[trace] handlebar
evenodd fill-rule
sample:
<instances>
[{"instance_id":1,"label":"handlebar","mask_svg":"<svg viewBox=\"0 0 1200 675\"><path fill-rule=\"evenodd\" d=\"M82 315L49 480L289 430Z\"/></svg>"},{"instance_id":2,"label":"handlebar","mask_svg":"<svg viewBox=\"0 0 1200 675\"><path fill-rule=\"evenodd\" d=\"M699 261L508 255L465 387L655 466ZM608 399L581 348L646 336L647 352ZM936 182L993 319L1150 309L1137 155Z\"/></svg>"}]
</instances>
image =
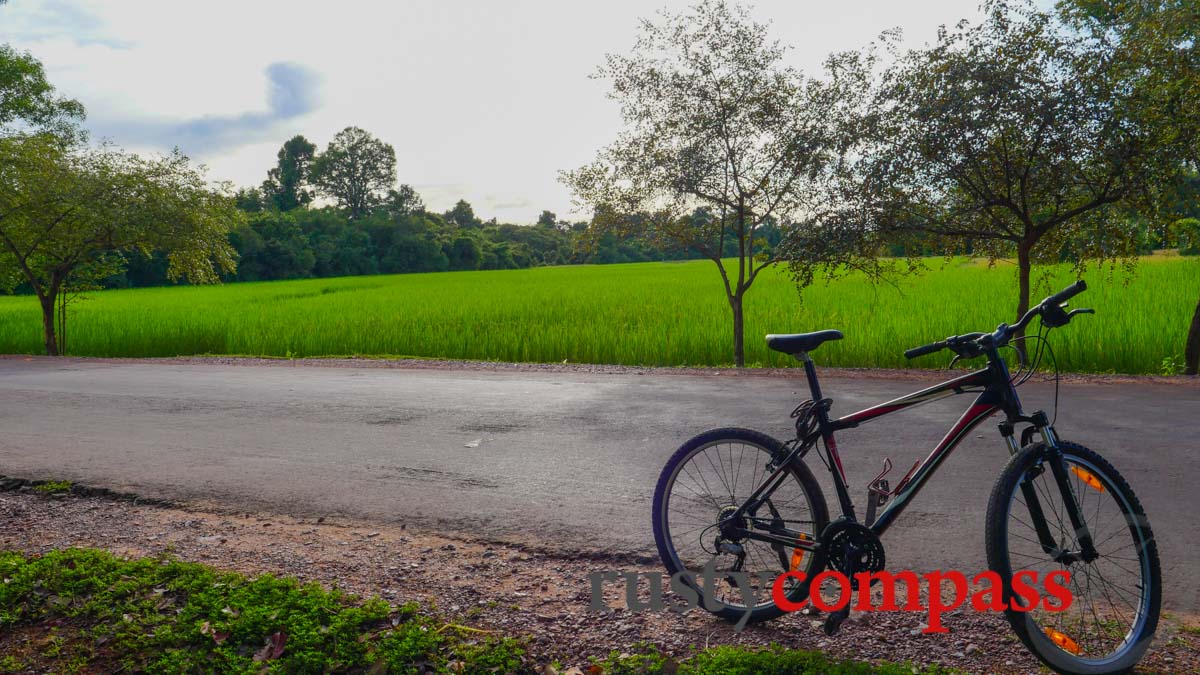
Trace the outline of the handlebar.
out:
<instances>
[{"instance_id":1,"label":"handlebar","mask_svg":"<svg viewBox=\"0 0 1200 675\"><path fill-rule=\"evenodd\" d=\"M1078 281L1059 292L1045 298L1037 305L1027 311L1015 325L1002 324L992 333L974 333L958 336L951 336L943 340L904 351L905 357L911 359L950 348L960 357L973 358L982 354L985 347L1000 347L1006 345L1012 336L1024 329L1035 316L1041 316L1043 324L1050 328L1059 327L1067 324L1074 315L1095 312L1091 309L1075 309L1068 313L1063 308L1064 302L1088 289L1083 279Z\"/></svg>"},{"instance_id":2,"label":"handlebar","mask_svg":"<svg viewBox=\"0 0 1200 675\"><path fill-rule=\"evenodd\" d=\"M1061 291L1044 299L1041 304L1044 305L1048 304L1061 305L1076 295L1086 290L1087 286L1083 280L1079 280Z\"/></svg>"},{"instance_id":3,"label":"handlebar","mask_svg":"<svg viewBox=\"0 0 1200 675\"><path fill-rule=\"evenodd\" d=\"M915 358L932 353L939 352L948 346L947 342L945 340L925 345L904 351L904 356L909 359Z\"/></svg>"}]
</instances>

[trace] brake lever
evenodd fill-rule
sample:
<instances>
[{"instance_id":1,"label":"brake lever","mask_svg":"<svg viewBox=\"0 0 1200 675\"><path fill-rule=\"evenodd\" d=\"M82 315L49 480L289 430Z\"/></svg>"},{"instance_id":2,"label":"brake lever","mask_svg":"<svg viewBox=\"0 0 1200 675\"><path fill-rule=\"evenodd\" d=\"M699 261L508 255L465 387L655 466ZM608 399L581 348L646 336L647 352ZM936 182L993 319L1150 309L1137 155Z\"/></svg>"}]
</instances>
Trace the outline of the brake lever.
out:
<instances>
[{"instance_id":1,"label":"brake lever","mask_svg":"<svg viewBox=\"0 0 1200 675\"><path fill-rule=\"evenodd\" d=\"M1077 314L1094 314L1095 310L1091 308L1078 308L1071 311L1067 313L1068 318L1075 316Z\"/></svg>"}]
</instances>

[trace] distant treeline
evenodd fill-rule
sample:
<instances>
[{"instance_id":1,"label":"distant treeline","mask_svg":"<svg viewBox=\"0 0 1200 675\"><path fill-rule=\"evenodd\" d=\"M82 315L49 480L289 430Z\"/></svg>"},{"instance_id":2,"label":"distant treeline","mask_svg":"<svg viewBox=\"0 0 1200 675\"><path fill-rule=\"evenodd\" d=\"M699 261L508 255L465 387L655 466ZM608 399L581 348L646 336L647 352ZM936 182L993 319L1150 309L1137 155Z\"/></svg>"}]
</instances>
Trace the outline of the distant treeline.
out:
<instances>
[{"instance_id":1,"label":"distant treeline","mask_svg":"<svg viewBox=\"0 0 1200 675\"><path fill-rule=\"evenodd\" d=\"M245 219L230 230L227 238L238 254L238 270L225 281L258 281L362 275L474 270L515 269L551 265L623 263L694 259L706 257L684 246L606 234L590 238L586 221L568 222L545 210L533 226L481 220L465 199L441 214L426 209L420 196L409 185L396 186L393 148L360 129L348 126L321 153L301 135L290 139L278 152L278 163L260 186L240 189L234 199ZM99 282L104 289L168 285L167 260L161 253L145 257L129 253L123 270ZM1181 212L1200 219L1200 176L1191 175L1180 188ZM769 222L761 227L755 240L756 253L771 251L783 237L780 227ZM1166 234L1144 226L1138 252L1147 253L1166 244ZM917 251L896 243L886 251L894 256L945 254L922 243ZM1179 238L1181 253L1200 254L1199 236ZM724 256L736 257L736 240L729 238ZM24 283L13 289L19 294L32 292ZM706 211L699 209L691 218L710 218Z\"/></svg>"},{"instance_id":2,"label":"distant treeline","mask_svg":"<svg viewBox=\"0 0 1200 675\"><path fill-rule=\"evenodd\" d=\"M400 212L381 206L362 219L350 219L340 208L298 208L287 212L259 207L252 201L239 203L247 212L247 222L231 231L228 238L239 254L238 271L226 281L257 281L359 275L447 271L513 269L552 265L617 263L691 259L698 256L686 250L661 248L644 241L603 237L594 248L578 245L587 226L585 222L570 223L557 219L554 213L544 211L535 226L480 221L464 200L451 211L441 214L420 210ZM147 258L132 256L124 272L106 280L103 285L109 288L167 285L167 259L158 255Z\"/></svg>"},{"instance_id":3,"label":"distant treeline","mask_svg":"<svg viewBox=\"0 0 1200 675\"><path fill-rule=\"evenodd\" d=\"M514 269L548 265L620 263L692 259L699 255L683 247L607 235L584 242L589 223L561 221L555 213L544 210L534 225L520 225L481 220L464 199L442 214L427 210L420 196L409 185L397 185L394 148L358 127L348 127L335 136L323 152L301 135L285 142L261 186L240 189L235 196L237 207L247 217L228 232L229 241L238 253L238 269L226 281L257 281L339 276L470 270ZM132 253L122 271L100 282L106 289L167 285L167 259L159 253L146 258ZM778 227L763 228L762 245L773 246L781 239ZM736 245L731 241L729 254L734 256Z\"/></svg>"}]
</instances>

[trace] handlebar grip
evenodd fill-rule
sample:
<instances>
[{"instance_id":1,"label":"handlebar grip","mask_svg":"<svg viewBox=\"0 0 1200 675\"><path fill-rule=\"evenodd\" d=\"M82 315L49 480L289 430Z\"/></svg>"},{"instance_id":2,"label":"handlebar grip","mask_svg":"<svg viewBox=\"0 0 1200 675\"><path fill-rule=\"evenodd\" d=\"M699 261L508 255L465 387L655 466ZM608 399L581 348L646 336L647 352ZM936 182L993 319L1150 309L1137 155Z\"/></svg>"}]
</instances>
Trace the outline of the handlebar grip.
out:
<instances>
[{"instance_id":1,"label":"handlebar grip","mask_svg":"<svg viewBox=\"0 0 1200 675\"><path fill-rule=\"evenodd\" d=\"M937 352L945 348L948 344L944 341L925 345L907 350L904 352L904 356L909 359Z\"/></svg>"},{"instance_id":2,"label":"handlebar grip","mask_svg":"<svg viewBox=\"0 0 1200 675\"><path fill-rule=\"evenodd\" d=\"M1088 285L1082 280L1078 280L1072 285L1057 293L1046 298L1043 303L1047 304L1060 305L1076 295L1086 290Z\"/></svg>"}]
</instances>

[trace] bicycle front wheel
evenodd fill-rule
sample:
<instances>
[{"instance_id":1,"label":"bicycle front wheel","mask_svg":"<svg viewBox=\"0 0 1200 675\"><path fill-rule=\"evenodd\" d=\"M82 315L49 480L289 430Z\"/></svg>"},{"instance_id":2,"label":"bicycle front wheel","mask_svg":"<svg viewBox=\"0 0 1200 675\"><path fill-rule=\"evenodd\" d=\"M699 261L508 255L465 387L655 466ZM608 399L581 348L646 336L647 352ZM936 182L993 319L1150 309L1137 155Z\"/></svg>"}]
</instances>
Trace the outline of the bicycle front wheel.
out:
<instances>
[{"instance_id":1,"label":"bicycle front wheel","mask_svg":"<svg viewBox=\"0 0 1200 675\"><path fill-rule=\"evenodd\" d=\"M807 597L809 581L826 566L823 553L751 539L722 539L719 524L748 499L770 474L769 463L782 457L785 450L779 441L764 434L746 429L729 428L710 431L689 440L674 453L661 473L654 496L653 527L658 551L669 574L684 572L698 574L708 567L714 571L715 587L706 592L692 580L684 579L700 596L704 609L729 620L763 621L785 613L772 600L771 586L777 576L790 570L806 573L805 582L789 578L784 585L785 596L794 603ZM795 542L815 542L828 523L828 511L818 483L802 461L787 467L787 477L756 511L745 513L741 527L774 534ZM753 592L746 594L729 573L743 573Z\"/></svg>"},{"instance_id":2,"label":"bicycle front wheel","mask_svg":"<svg viewBox=\"0 0 1200 675\"><path fill-rule=\"evenodd\" d=\"M1027 648L1047 665L1060 672L1092 675L1122 672L1134 666L1145 653L1156 629L1161 603L1161 574L1156 544L1144 511L1129 485L1106 459L1081 445L1060 442L1070 495L1063 492L1050 464L1052 452L1042 443L1029 445L1013 457L995 485L987 512L986 541L989 566L1002 580L1007 619ZM1040 583L1050 573L1061 570L1069 574L1070 605L1064 610L1044 602L1028 611L1013 610L1013 576L1023 571L1035 572ZM1066 507L1073 498L1098 555L1090 560L1085 556Z\"/></svg>"}]
</instances>

